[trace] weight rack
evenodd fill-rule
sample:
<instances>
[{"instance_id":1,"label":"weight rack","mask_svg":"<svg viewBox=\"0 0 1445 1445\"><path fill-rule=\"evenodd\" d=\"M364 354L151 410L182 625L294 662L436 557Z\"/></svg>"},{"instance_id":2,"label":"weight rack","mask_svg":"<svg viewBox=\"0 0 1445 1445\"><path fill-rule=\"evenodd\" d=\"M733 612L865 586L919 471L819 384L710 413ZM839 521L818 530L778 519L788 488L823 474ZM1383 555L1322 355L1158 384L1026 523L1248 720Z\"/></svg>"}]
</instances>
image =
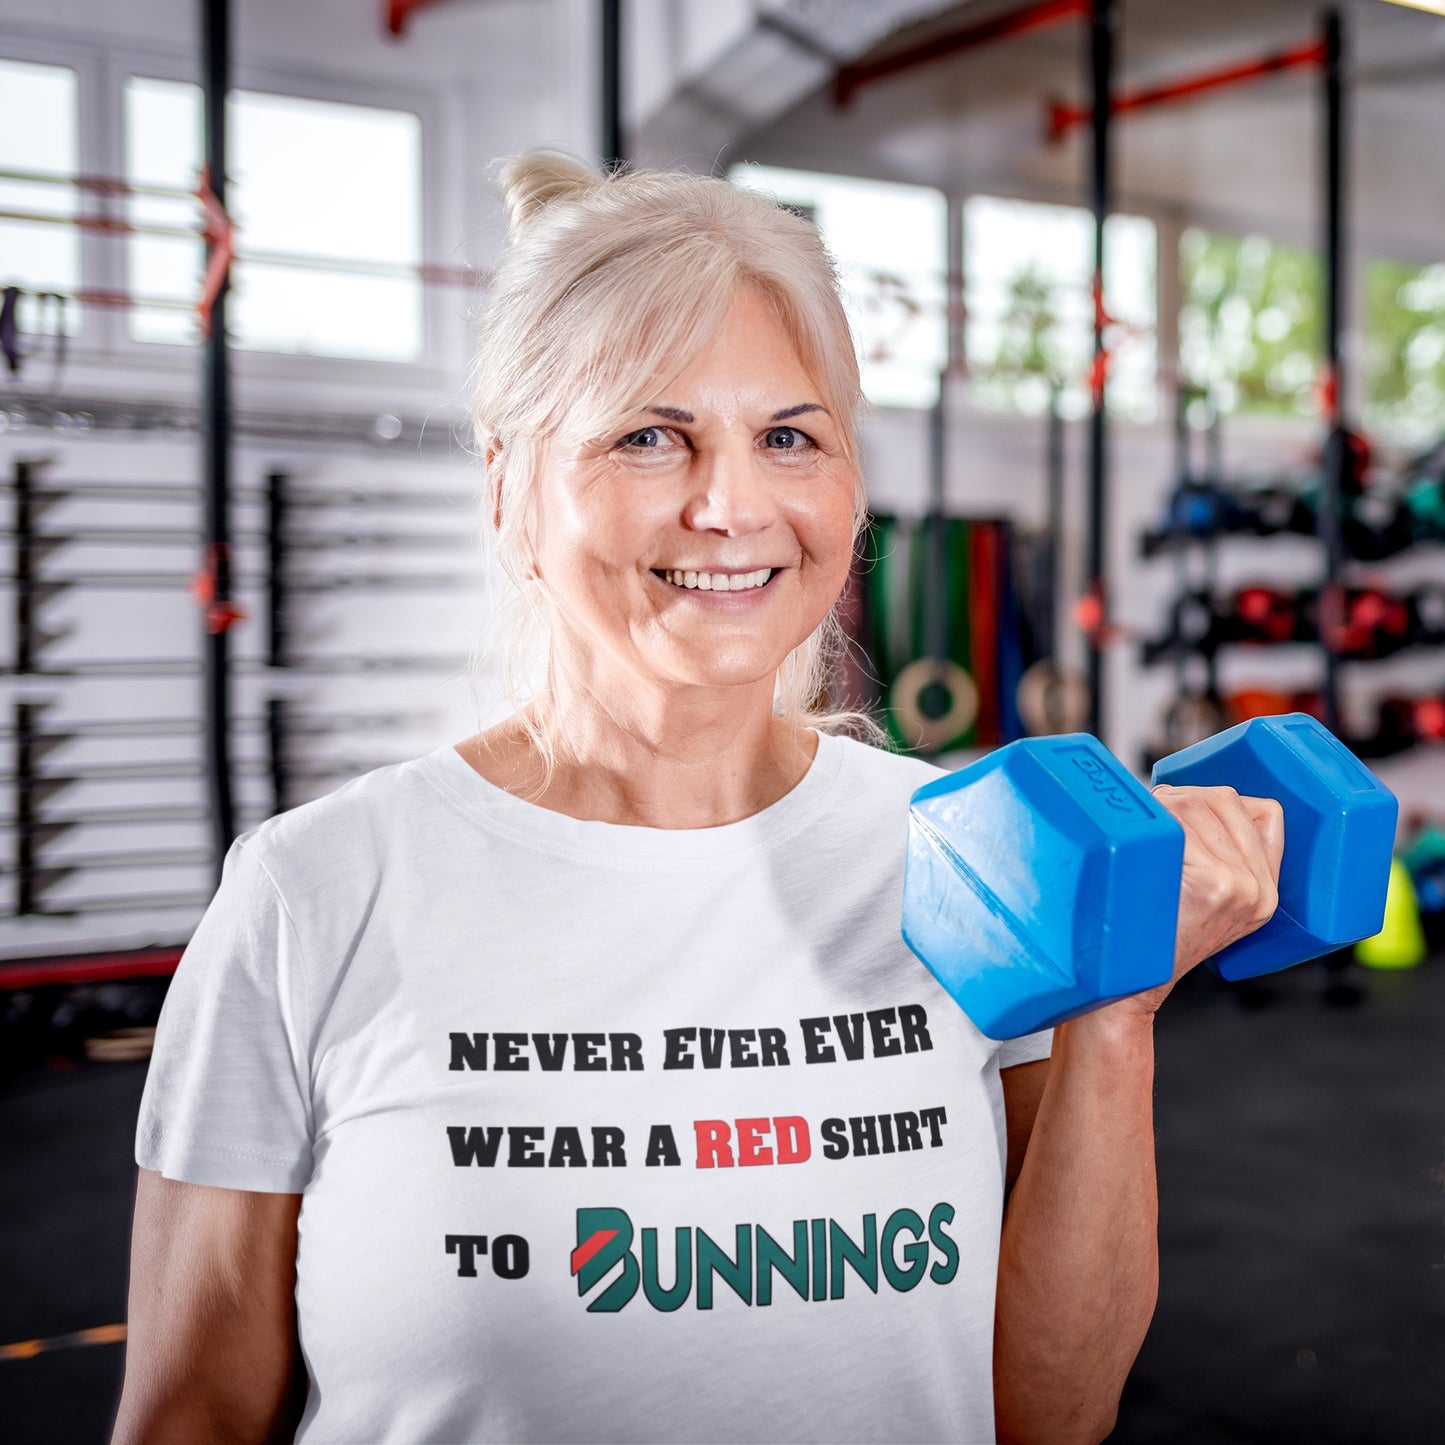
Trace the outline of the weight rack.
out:
<instances>
[{"instance_id":1,"label":"weight rack","mask_svg":"<svg viewBox=\"0 0 1445 1445\"><path fill-rule=\"evenodd\" d=\"M157 709L96 719L67 702L71 685L125 680L145 685L198 684L205 674L196 654L82 655L50 609L62 597L92 603L111 593L183 598L194 581L177 563L194 554L202 534L190 521L202 497L191 485L52 480L53 464L30 457L15 461L9 483L11 563L3 578L13 602L12 655L2 672L15 688L0 743L9 743L10 759L0 762L0 792L13 800L0 819L0 893L14 918L80 918L146 911L196 919L212 891L204 878L217 862L203 835L215 815L206 795L205 724L191 715L160 716ZM258 620L247 653L228 656L228 675L261 685L259 709L228 718L227 734L242 745L243 757L229 761L229 780L242 788L232 828L246 828L326 787L394 759L361 741L409 726L417 716L390 708L318 712L295 698L295 681L460 672L462 657L298 647L295 623L311 599L326 596L457 594L478 583L479 569L466 570L472 543L465 528L416 525L456 518L464 503L442 491L296 486L290 471L271 467L261 484L235 489L253 520L235 530L237 603ZM58 525L64 503L115 503L123 520ZM330 756L296 756L296 746L330 739ZM100 549L100 565L70 560L76 548ZM140 885L117 891L114 880L133 872ZM144 510L134 522L123 519L129 504Z\"/></svg>"}]
</instances>

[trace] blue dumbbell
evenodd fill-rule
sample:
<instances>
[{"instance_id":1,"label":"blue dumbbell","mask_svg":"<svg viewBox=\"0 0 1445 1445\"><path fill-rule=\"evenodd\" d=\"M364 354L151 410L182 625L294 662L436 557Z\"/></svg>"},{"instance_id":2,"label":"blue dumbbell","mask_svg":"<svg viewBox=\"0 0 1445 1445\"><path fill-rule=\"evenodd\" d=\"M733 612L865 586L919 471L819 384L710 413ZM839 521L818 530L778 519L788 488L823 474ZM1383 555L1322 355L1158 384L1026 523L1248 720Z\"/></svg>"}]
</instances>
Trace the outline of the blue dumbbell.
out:
<instances>
[{"instance_id":1,"label":"blue dumbbell","mask_svg":"<svg viewBox=\"0 0 1445 1445\"><path fill-rule=\"evenodd\" d=\"M903 938L983 1033L995 1039L1014 1038L1167 981L1172 976L1184 842L1181 826L1096 738L1077 734L1012 743L970 767L925 785L912 797L904 895ZM1395 798L1321 725L1303 714L1253 720L1164 759L1155 769L1155 783L1234 786L1239 793L1276 797L1284 807L1286 846L1280 881L1280 906L1272 921L1210 962L1231 980L1274 971L1371 935L1381 927L1397 809Z\"/></svg>"}]
</instances>

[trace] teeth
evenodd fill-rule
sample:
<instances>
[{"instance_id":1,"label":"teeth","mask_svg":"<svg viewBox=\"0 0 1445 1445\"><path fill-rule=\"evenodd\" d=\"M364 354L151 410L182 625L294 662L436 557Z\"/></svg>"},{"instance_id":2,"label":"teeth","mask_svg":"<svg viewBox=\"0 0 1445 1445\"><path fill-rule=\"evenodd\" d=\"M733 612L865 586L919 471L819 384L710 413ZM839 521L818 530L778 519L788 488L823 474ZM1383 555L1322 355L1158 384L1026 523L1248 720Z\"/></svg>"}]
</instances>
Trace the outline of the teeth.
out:
<instances>
[{"instance_id":1,"label":"teeth","mask_svg":"<svg viewBox=\"0 0 1445 1445\"><path fill-rule=\"evenodd\" d=\"M666 581L673 585L692 590L705 590L728 591L753 589L766 584L772 576L773 569L763 568L752 572L731 574L676 570L666 570L663 574Z\"/></svg>"}]
</instances>

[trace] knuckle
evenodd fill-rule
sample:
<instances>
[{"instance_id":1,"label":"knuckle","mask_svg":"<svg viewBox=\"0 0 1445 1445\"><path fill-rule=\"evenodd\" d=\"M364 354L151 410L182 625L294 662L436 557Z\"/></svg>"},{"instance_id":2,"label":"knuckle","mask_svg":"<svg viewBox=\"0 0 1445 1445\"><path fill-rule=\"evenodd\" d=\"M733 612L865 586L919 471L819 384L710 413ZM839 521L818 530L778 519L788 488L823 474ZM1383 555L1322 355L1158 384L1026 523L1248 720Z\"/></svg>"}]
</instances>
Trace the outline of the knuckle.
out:
<instances>
[{"instance_id":1,"label":"knuckle","mask_svg":"<svg viewBox=\"0 0 1445 1445\"><path fill-rule=\"evenodd\" d=\"M1268 921L1277 910L1279 901L1278 889L1271 881L1260 885L1257 915L1260 922Z\"/></svg>"},{"instance_id":2,"label":"knuckle","mask_svg":"<svg viewBox=\"0 0 1445 1445\"><path fill-rule=\"evenodd\" d=\"M1228 874L1221 870L1211 869L1204 874L1201 880L1200 891L1205 902L1213 907L1223 907L1233 901L1233 883Z\"/></svg>"}]
</instances>

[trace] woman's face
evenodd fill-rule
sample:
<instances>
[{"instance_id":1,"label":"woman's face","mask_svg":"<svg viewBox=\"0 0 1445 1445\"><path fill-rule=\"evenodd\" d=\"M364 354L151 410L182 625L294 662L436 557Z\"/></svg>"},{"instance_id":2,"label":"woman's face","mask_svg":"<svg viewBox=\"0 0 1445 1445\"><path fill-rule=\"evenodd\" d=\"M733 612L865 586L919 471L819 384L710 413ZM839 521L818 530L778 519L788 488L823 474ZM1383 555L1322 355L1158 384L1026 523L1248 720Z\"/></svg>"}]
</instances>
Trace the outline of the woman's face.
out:
<instances>
[{"instance_id":1,"label":"woman's face","mask_svg":"<svg viewBox=\"0 0 1445 1445\"><path fill-rule=\"evenodd\" d=\"M689 367L616 431L569 454L551 454L538 477L533 535L538 574L555 600L554 649L560 667L604 696L616 688L765 685L770 703L774 673L787 654L815 630L843 587L850 561L856 469L843 453L840 428L809 380L787 333L762 295L744 288L718 331Z\"/></svg>"}]
</instances>

